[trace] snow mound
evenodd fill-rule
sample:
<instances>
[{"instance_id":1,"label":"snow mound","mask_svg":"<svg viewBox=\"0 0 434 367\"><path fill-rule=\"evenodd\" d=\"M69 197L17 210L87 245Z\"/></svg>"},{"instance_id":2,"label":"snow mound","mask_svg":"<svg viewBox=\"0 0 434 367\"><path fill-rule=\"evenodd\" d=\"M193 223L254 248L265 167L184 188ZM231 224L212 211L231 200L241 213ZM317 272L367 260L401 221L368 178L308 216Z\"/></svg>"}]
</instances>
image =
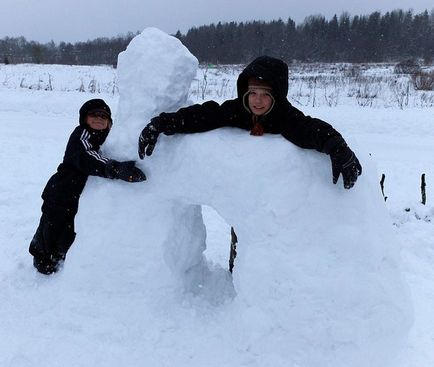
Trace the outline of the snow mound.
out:
<instances>
[{"instance_id":1,"label":"snow mound","mask_svg":"<svg viewBox=\"0 0 434 367\"><path fill-rule=\"evenodd\" d=\"M148 176L148 182L133 185L91 177L82 196L77 222L77 238L60 278L69 292L84 292L100 302L107 321L115 315L120 332L117 338L127 338L121 332L133 334L136 341L131 350L132 364L168 366L276 366L384 367L393 362L406 338L413 318L408 293L401 276L399 250L392 232L373 168L368 156L359 154L365 171L354 189L344 190L341 183L332 185L330 159L323 154L298 148L279 136L252 137L245 131L227 128L207 133L161 137L152 156L139 163ZM132 157L136 155L138 134L149 118L163 111L173 110L184 103L198 61L177 40L155 29L148 29L134 39L119 59L120 104L118 117L109 142L109 156ZM212 263L203 254L206 247L206 231L201 212L202 204L214 208L226 222L234 227L239 239L238 251L233 278L226 269ZM221 242L229 250L229 236Z\"/></svg>"},{"instance_id":2,"label":"snow mound","mask_svg":"<svg viewBox=\"0 0 434 367\"><path fill-rule=\"evenodd\" d=\"M198 61L182 44L177 38L169 36L155 28L147 28L144 32L132 39L126 50L118 55L118 75L119 103L117 117L114 128L115 134L110 135L109 145L122 156L130 156L136 153L136 146L129 143L137 141L140 131L150 119L162 112L174 112L186 103L192 79L196 76Z\"/></svg>"}]
</instances>

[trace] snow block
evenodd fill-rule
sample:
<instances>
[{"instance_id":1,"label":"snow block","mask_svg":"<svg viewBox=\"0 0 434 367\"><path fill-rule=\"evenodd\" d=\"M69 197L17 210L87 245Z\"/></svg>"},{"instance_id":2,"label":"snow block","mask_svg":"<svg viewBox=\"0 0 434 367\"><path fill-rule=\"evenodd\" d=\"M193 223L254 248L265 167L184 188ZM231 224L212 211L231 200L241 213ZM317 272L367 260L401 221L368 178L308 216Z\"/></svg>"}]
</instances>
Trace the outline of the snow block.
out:
<instances>
[{"instance_id":1,"label":"snow block","mask_svg":"<svg viewBox=\"0 0 434 367\"><path fill-rule=\"evenodd\" d=\"M345 191L341 181L332 185L330 158L318 152L300 149L279 136L251 137L247 131L227 128L200 134L161 136L152 156L138 163L148 176L148 181L134 185L91 177L82 198L77 222L78 236L63 275L65 283L101 293L119 293L129 309L141 310L120 317L131 323L141 349L141 364L188 366L234 366L383 367L392 365L406 339L412 320L412 310L409 295L401 275L399 251L378 185L376 172L367 155L358 153L365 171L353 189ZM111 138L110 153L135 157L138 135L148 117L183 104L197 62L179 42L157 30L150 28L134 39L119 60L120 112ZM201 205L212 206L235 230L240 240L233 279L226 270L209 262L203 254L206 247L206 231L201 212ZM229 234L221 243L229 251Z\"/></svg>"},{"instance_id":2,"label":"snow block","mask_svg":"<svg viewBox=\"0 0 434 367\"><path fill-rule=\"evenodd\" d=\"M113 129L117 134L110 134L107 142L112 149L123 156L131 156L137 152L136 146L132 151L130 144L121 144L137 140L142 128L148 123L151 118L162 112L174 112L186 103L191 82L196 75L198 61L177 38L170 36L155 28L147 28L140 34L132 39L126 50L118 55L117 82L119 90L119 103L117 115Z\"/></svg>"}]
</instances>

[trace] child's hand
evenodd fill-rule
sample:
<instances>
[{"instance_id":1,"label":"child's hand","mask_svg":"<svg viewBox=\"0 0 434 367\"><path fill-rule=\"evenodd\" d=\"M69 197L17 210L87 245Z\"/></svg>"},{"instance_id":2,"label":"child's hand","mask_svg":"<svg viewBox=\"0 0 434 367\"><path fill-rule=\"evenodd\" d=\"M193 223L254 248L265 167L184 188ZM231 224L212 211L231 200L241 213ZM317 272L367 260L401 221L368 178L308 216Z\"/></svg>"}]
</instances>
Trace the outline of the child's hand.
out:
<instances>
[{"instance_id":1,"label":"child's hand","mask_svg":"<svg viewBox=\"0 0 434 367\"><path fill-rule=\"evenodd\" d=\"M157 142L158 137L160 133L160 118L155 116L151 121L142 131L139 138L138 147L138 153L141 160L145 157L145 154L149 156L151 155Z\"/></svg>"},{"instance_id":2,"label":"child's hand","mask_svg":"<svg viewBox=\"0 0 434 367\"><path fill-rule=\"evenodd\" d=\"M146 180L146 176L139 168L135 167L135 161L130 161L120 162L113 160L111 160L107 163L106 170L107 177L114 179L120 179L127 182L141 182Z\"/></svg>"},{"instance_id":3,"label":"child's hand","mask_svg":"<svg viewBox=\"0 0 434 367\"><path fill-rule=\"evenodd\" d=\"M358 176L362 174L362 168L356 156L352 150L344 143L336 149L330 155L332 165L333 183L336 184L340 175L342 174L343 182L346 189L352 188L357 180Z\"/></svg>"}]
</instances>

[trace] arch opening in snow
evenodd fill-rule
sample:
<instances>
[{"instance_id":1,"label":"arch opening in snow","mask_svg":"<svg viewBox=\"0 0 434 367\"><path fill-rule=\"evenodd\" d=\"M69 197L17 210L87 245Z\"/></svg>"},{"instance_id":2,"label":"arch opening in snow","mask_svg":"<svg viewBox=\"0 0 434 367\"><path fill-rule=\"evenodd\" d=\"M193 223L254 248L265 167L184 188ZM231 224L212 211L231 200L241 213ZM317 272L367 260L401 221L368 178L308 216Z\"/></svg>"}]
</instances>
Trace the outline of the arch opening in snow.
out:
<instances>
[{"instance_id":1,"label":"arch opening in snow","mask_svg":"<svg viewBox=\"0 0 434 367\"><path fill-rule=\"evenodd\" d=\"M219 265L223 268L228 268L229 266L231 235L231 226L213 207L206 205L202 205L202 214L206 229L206 248L204 252L205 257L211 262Z\"/></svg>"},{"instance_id":2,"label":"arch opening in snow","mask_svg":"<svg viewBox=\"0 0 434 367\"><path fill-rule=\"evenodd\" d=\"M237 295L232 281L232 277L227 268L213 261L206 256L207 240L207 233L202 213L202 206L197 204L188 204L177 201L172 203L171 216L168 220L168 227L166 233L166 237L162 244L163 248L164 258L171 271L182 284L183 288L187 293L191 293L204 299L212 304L221 304ZM208 220L212 213L208 207Z\"/></svg>"}]
</instances>

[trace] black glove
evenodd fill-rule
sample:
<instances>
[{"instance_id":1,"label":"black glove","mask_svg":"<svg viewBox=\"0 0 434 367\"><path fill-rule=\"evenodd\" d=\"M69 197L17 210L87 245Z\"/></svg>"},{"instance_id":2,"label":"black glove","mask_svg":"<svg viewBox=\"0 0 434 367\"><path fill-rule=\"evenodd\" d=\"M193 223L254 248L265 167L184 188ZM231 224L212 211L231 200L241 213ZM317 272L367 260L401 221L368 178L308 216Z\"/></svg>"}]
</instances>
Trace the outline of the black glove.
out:
<instances>
[{"instance_id":1,"label":"black glove","mask_svg":"<svg viewBox=\"0 0 434 367\"><path fill-rule=\"evenodd\" d=\"M159 116L152 118L149 124L143 129L139 138L138 148L138 152L140 159L144 159L145 153L149 156L151 155L153 151L160 133L164 133L166 135L172 135L183 131L183 125L184 121L182 115L178 113L161 113Z\"/></svg>"},{"instance_id":2,"label":"black glove","mask_svg":"<svg viewBox=\"0 0 434 367\"><path fill-rule=\"evenodd\" d=\"M330 156L332 164L333 183L336 184L338 180L340 174L342 174L343 182L346 189L352 188L357 180L358 176L362 174L362 168L356 156L352 150L348 147L346 143L342 143L330 153Z\"/></svg>"},{"instance_id":3,"label":"black glove","mask_svg":"<svg viewBox=\"0 0 434 367\"><path fill-rule=\"evenodd\" d=\"M149 157L153 151L157 141L159 135L162 131L162 122L160 117L154 117L151 121L142 131L139 138L138 147L138 153L141 160L145 157L145 152Z\"/></svg>"},{"instance_id":4,"label":"black glove","mask_svg":"<svg viewBox=\"0 0 434 367\"><path fill-rule=\"evenodd\" d=\"M108 178L116 179L120 179L127 182L141 182L146 180L146 176L139 168L135 167L135 161L131 161L119 162L115 160L110 160L106 165L106 174Z\"/></svg>"}]
</instances>

